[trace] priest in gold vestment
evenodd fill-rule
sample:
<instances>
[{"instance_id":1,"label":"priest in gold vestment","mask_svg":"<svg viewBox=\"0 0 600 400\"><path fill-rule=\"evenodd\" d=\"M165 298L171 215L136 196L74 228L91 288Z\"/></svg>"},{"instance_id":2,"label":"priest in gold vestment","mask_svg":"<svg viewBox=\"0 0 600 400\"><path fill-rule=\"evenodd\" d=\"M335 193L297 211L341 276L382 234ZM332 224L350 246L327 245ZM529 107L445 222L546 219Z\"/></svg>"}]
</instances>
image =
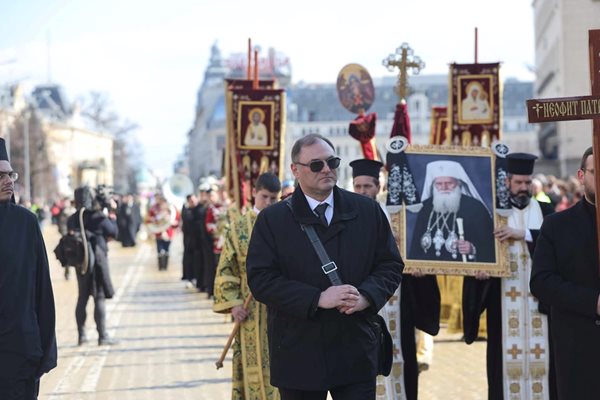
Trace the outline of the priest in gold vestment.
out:
<instances>
[{"instance_id":1,"label":"priest in gold vestment","mask_svg":"<svg viewBox=\"0 0 600 400\"><path fill-rule=\"evenodd\" d=\"M251 294L247 284L246 263L247 250L254 223L259 212L277 200L280 189L279 179L271 173L264 173L257 179L253 194L255 201L254 208L232 220L225 234L225 241L216 273L213 311L220 313L231 313L235 321L241 321L240 329L237 334L233 346L232 400L280 400L278 389L270 385L270 375L267 332L267 307L252 298L247 309L243 308L244 301Z\"/></svg>"}]
</instances>

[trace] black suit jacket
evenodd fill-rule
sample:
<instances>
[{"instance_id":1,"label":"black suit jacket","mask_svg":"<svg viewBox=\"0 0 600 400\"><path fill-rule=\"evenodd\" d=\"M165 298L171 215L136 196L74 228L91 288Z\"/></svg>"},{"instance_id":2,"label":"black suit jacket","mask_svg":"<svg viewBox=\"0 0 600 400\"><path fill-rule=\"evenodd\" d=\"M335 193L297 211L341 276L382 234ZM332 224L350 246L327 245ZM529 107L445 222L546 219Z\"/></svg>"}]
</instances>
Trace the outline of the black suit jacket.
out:
<instances>
[{"instance_id":1,"label":"black suit jacket","mask_svg":"<svg viewBox=\"0 0 600 400\"><path fill-rule=\"evenodd\" d=\"M597 399L600 388L597 372L597 364L600 359L600 319L596 312L600 288L597 239L594 206L583 200L571 208L547 217L543 223L534 254L530 287L532 294L551 308L551 337L553 342L559 398L580 399Z\"/></svg>"},{"instance_id":2,"label":"black suit jacket","mask_svg":"<svg viewBox=\"0 0 600 400\"><path fill-rule=\"evenodd\" d=\"M400 283L403 264L386 218L378 203L365 197L334 187L334 217L328 227L324 227L310 209L301 188L297 188L292 196L292 210L283 201L260 212L254 227L247 256L248 283L254 297L268 306L268 327L271 370L271 383L278 387L301 390L325 390L333 387L372 379L376 376L378 360L378 341L372 321L375 314L392 295ZM337 263L339 275L344 283L354 285L371 302L371 307L362 312L346 316L335 309L328 310L317 308L320 293L331 285L321 269L321 264L300 223L314 225L331 259Z\"/></svg>"}]
</instances>

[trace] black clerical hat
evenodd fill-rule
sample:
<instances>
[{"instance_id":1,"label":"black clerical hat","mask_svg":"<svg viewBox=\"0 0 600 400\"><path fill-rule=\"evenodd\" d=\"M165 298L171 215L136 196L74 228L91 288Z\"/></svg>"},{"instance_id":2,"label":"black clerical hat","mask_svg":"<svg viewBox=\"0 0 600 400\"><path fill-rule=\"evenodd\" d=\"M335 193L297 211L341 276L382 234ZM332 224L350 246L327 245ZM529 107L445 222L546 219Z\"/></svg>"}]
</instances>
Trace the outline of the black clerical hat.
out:
<instances>
[{"instance_id":1,"label":"black clerical hat","mask_svg":"<svg viewBox=\"0 0 600 400\"><path fill-rule=\"evenodd\" d=\"M2 138L0 138L0 160L9 161L8 154L6 147L5 140Z\"/></svg>"},{"instance_id":2,"label":"black clerical hat","mask_svg":"<svg viewBox=\"0 0 600 400\"><path fill-rule=\"evenodd\" d=\"M537 156L531 154L525 153L511 153L506 156L508 173L520 175L531 175L533 172L535 160L537 159Z\"/></svg>"},{"instance_id":3,"label":"black clerical hat","mask_svg":"<svg viewBox=\"0 0 600 400\"><path fill-rule=\"evenodd\" d=\"M353 161L349 164L352 169L352 177L354 178L358 176L370 176L379 179L379 174L383 163L375 160L363 159L359 159Z\"/></svg>"}]
</instances>

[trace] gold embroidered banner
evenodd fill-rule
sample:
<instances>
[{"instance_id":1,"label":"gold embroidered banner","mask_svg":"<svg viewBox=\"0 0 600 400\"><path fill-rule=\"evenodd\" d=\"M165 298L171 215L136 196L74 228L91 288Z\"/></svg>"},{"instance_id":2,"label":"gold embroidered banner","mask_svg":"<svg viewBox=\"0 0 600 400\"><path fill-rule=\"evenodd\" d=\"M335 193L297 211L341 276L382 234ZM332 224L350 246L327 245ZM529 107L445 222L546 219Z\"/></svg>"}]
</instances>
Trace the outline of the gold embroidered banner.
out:
<instances>
[{"instance_id":1,"label":"gold embroidered banner","mask_svg":"<svg viewBox=\"0 0 600 400\"><path fill-rule=\"evenodd\" d=\"M240 208L252 203L252 193L251 189L259 175L265 172L272 172L282 180L285 124L285 93L283 89L273 89L274 81L260 81L270 89L261 88L251 89L251 81L228 81L228 89L226 94L227 104L227 139L226 174L231 196Z\"/></svg>"},{"instance_id":2,"label":"gold embroidered banner","mask_svg":"<svg viewBox=\"0 0 600 400\"><path fill-rule=\"evenodd\" d=\"M451 144L456 145L489 147L492 142L501 139L502 88L499 78L500 63L489 63L487 64L450 64L450 83L448 116L450 120Z\"/></svg>"},{"instance_id":3,"label":"gold embroidered banner","mask_svg":"<svg viewBox=\"0 0 600 400\"><path fill-rule=\"evenodd\" d=\"M436 145L449 144L448 125L448 112L447 107L443 106L432 107L431 114L431 124L430 137L429 144Z\"/></svg>"}]
</instances>

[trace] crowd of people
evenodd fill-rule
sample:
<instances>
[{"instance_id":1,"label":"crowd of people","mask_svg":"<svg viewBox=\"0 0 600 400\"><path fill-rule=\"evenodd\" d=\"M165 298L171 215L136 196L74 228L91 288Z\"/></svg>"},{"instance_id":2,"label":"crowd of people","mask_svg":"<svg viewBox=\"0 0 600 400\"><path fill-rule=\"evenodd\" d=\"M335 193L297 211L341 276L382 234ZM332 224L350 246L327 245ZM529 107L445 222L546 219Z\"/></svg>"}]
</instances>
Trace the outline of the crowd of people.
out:
<instances>
[{"instance_id":1,"label":"crowd of people","mask_svg":"<svg viewBox=\"0 0 600 400\"><path fill-rule=\"evenodd\" d=\"M142 203L132 195L106 197L102 190L86 187L76 188L73 200L64 199L48 208L63 238L54 251L64 268L75 268L79 292L76 309L78 346L88 343L85 306L91 296L94 301L94 317L100 347L118 343L107 333L105 301L114 295L110 273L107 241L118 240L123 247L135 247L142 222L155 239L158 271L168 270L172 243L179 229L183 237L182 281L213 299L213 312L231 314L234 324L232 400L325 399L328 393L336 400L417 399L419 368L416 334L435 336L440 328L440 289L435 275L406 274L387 211L377 200L384 186L380 174L383 164L373 160L352 161L353 191L342 190L336 183L340 160L330 140L318 134L309 134L295 142L291 153L293 181L283 181L269 172L260 175L251 189L252 203L242 210L231 205L222 182L206 177L179 210L158 192ZM506 244L511 276L498 278L480 271L463 279L462 298L463 339L468 345L479 337L481 317L486 313L488 399L592 399L595 380L593 366L600 353L596 331L600 325L600 284L595 239L595 200L593 155L591 147L584 154L575 180L533 174L536 156L523 153L509 153L506 183L512 212L503 226L481 225L492 217L463 167L455 161L435 160L425 165L427 186L415 217L424 227L408 259L438 261L438 257L467 264L494 260L498 253L485 251L485 239ZM0 398L36 398L41 376L57 365L53 295L38 212L26 213L14 201L14 182L18 179L0 140L0 254L9 266L0 270L0 315L3 319L11 306L19 312L0 326ZM445 222L433 233L432 221L473 220L485 228L484 237L475 236ZM82 259L70 259L69 240L83 245ZM15 305L15 289L29 294L24 302ZM432 244L438 253L427 253ZM477 217L467 214L480 209Z\"/></svg>"}]
</instances>

